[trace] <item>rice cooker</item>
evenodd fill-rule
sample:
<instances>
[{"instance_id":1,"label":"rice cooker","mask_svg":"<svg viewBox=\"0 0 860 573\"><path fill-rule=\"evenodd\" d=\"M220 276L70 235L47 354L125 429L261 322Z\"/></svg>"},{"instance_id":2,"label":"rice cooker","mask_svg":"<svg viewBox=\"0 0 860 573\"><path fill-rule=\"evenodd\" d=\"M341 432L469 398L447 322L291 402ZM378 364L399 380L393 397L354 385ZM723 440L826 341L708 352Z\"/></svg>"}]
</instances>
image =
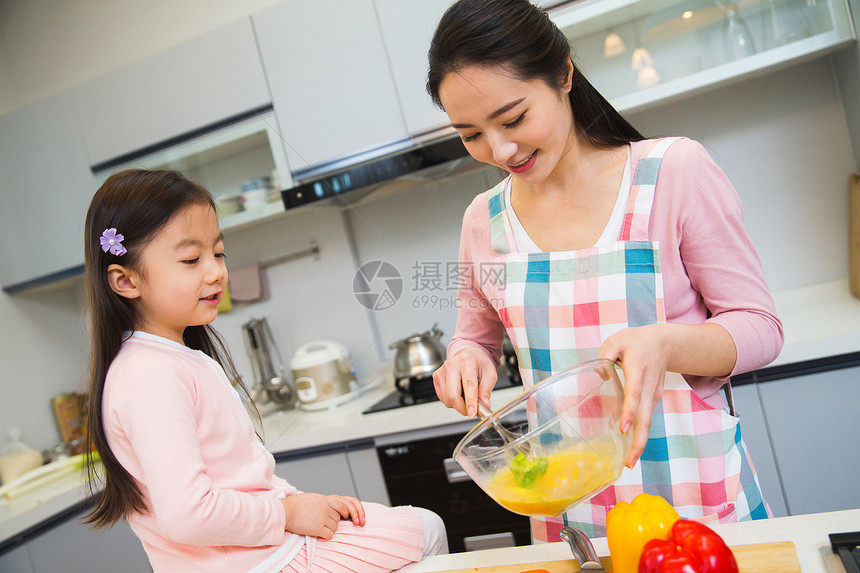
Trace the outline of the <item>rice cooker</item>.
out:
<instances>
[{"instance_id":1,"label":"rice cooker","mask_svg":"<svg viewBox=\"0 0 860 573\"><path fill-rule=\"evenodd\" d=\"M317 403L333 399L348 393L358 388L352 361L349 351L346 346L336 342L322 340L308 343L298 348L290 364L298 399L304 404Z\"/></svg>"}]
</instances>

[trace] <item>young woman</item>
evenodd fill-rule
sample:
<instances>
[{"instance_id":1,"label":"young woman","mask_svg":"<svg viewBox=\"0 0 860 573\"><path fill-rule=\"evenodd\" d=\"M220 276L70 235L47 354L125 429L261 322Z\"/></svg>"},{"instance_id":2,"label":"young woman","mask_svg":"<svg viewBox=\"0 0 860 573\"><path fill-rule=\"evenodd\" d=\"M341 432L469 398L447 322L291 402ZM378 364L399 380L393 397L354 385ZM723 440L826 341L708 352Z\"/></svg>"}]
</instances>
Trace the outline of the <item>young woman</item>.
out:
<instances>
[{"instance_id":1,"label":"young woman","mask_svg":"<svg viewBox=\"0 0 860 573\"><path fill-rule=\"evenodd\" d=\"M274 474L274 460L257 436L244 406L256 412L220 338L210 326L228 278L223 242L211 194L176 172L130 170L111 175L96 193L88 211L85 228L86 279L92 325L92 357L89 396L88 433L104 464L103 484L95 481L93 487L104 487L88 520L99 527L126 518L144 546L155 572L391 571L428 554L447 551L444 525L436 514L419 508L382 506L346 496L303 493Z\"/></svg>"},{"instance_id":2,"label":"young woman","mask_svg":"<svg viewBox=\"0 0 860 573\"><path fill-rule=\"evenodd\" d=\"M718 392L730 376L771 362L782 348L782 330L754 248L744 229L741 203L731 185L700 144L684 138L645 140L591 85L572 62L568 41L543 11L526 0L459 0L447 11L439 23L429 51L428 92L443 107L473 158L510 172L504 182L475 198L464 215L460 252L461 264L504 266L504 283L477 280L461 291L457 327L444 364L433 376L442 402L466 415L475 415L478 400L488 404L505 330L516 348L525 386L597 356L610 359L622 367L626 386L620 430L633 433L633 449L617 484L558 518L533 519L533 537L540 541L556 541L560 527L567 522L593 535L605 535L605 513L618 501L629 501L642 491L663 495L685 517L725 521L766 517L768 513L734 416L729 415Z\"/></svg>"}]
</instances>

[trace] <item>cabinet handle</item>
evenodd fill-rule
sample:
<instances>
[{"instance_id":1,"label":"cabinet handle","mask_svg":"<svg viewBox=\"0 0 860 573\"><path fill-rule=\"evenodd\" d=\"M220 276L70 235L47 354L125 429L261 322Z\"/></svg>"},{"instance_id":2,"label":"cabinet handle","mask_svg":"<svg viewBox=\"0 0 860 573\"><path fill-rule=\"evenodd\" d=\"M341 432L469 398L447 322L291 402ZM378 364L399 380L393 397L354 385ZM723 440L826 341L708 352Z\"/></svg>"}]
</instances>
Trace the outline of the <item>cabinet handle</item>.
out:
<instances>
[{"instance_id":1,"label":"cabinet handle","mask_svg":"<svg viewBox=\"0 0 860 573\"><path fill-rule=\"evenodd\" d=\"M457 483L467 481L471 479L467 473L463 469L457 461L452 458L447 458L443 460L443 466L447 479L449 483Z\"/></svg>"}]
</instances>

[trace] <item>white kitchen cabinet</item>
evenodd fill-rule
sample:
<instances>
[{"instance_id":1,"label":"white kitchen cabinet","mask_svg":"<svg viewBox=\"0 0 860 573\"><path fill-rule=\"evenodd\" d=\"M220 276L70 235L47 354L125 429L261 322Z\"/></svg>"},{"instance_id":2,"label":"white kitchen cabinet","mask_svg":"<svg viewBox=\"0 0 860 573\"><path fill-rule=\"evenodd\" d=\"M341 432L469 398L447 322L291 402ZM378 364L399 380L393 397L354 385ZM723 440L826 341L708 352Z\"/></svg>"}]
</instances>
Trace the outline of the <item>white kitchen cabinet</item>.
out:
<instances>
[{"instance_id":1,"label":"white kitchen cabinet","mask_svg":"<svg viewBox=\"0 0 860 573\"><path fill-rule=\"evenodd\" d=\"M346 451L347 458L357 493L358 498L363 501L367 501L390 505L390 502L378 456L375 448L371 447Z\"/></svg>"},{"instance_id":2,"label":"white kitchen cabinet","mask_svg":"<svg viewBox=\"0 0 860 573\"><path fill-rule=\"evenodd\" d=\"M313 2L284 2L252 15L275 109L287 149L288 159L294 174L305 168L404 138L406 131L372 0L321 0Z\"/></svg>"},{"instance_id":3,"label":"white kitchen cabinet","mask_svg":"<svg viewBox=\"0 0 860 573\"><path fill-rule=\"evenodd\" d=\"M345 495L357 497L357 492L351 475L348 461L344 450L339 450L329 453L325 453L281 461L276 464L275 474L284 479L301 491L312 493Z\"/></svg>"},{"instance_id":4,"label":"white kitchen cabinet","mask_svg":"<svg viewBox=\"0 0 860 573\"><path fill-rule=\"evenodd\" d=\"M28 549L26 545L20 545L14 549L0 555L0 572L17 573L35 573L30 560Z\"/></svg>"},{"instance_id":5,"label":"white kitchen cabinet","mask_svg":"<svg viewBox=\"0 0 860 573\"><path fill-rule=\"evenodd\" d=\"M770 507L775 517L780 517L788 515L782 486L777 469L771 442L756 384L752 383L734 387L733 392L735 406L741 421L741 432L757 474L764 498Z\"/></svg>"},{"instance_id":6,"label":"white kitchen cabinet","mask_svg":"<svg viewBox=\"0 0 860 573\"><path fill-rule=\"evenodd\" d=\"M855 409L860 400L860 367L851 367L759 383L762 403L772 440L775 459L784 488L788 512L793 515L856 508L860 508L860 488L857 483L860 472L860 449L857 445L860 434L860 418Z\"/></svg>"},{"instance_id":7,"label":"white kitchen cabinet","mask_svg":"<svg viewBox=\"0 0 860 573\"><path fill-rule=\"evenodd\" d=\"M446 126L450 123L445 113L434 105L426 90L428 60L427 55L432 37L440 18L448 7L452 4L452 0L375 0L381 28L407 129L411 135Z\"/></svg>"},{"instance_id":8,"label":"white kitchen cabinet","mask_svg":"<svg viewBox=\"0 0 860 573\"><path fill-rule=\"evenodd\" d=\"M73 89L90 164L95 165L271 104L250 20L243 18L153 56L83 84Z\"/></svg>"},{"instance_id":9,"label":"white kitchen cabinet","mask_svg":"<svg viewBox=\"0 0 860 573\"><path fill-rule=\"evenodd\" d=\"M122 520L108 530L95 530L80 522L78 517L73 517L64 523L29 541L27 547L34 572L95 573L151 573L152 569L140 542L126 522Z\"/></svg>"},{"instance_id":10,"label":"white kitchen cabinet","mask_svg":"<svg viewBox=\"0 0 860 573\"><path fill-rule=\"evenodd\" d=\"M13 292L27 283L33 284L52 275L57 278L74 267L78 273L83 263L83 233L86 210L94 188L71 95L66 91L31 105L16 109L0 118L0 197L4 198L0 211L0 283L7 292Z\"/></svg>"},{"instance_id":11,"label":"white kitchen cabinet","mask_svg":"<svg viewBox=\"0 0 860 573\"><path fill-rule=\"evenodd\" d=\"M568 38L576 61L589 79L619 111L636 111L685 97L771 69L776 69L838 50L855 40L845 0L806 2L794 0L746 0L724 4L698 0L584 0L549 9L551 17ZM448 125L446 115L434 106L426 93L427 53L435 27L452 0L375 0L382 30L408 132L414 134ZM731 41L747 31L745 46L738 48ZM616 40L616 53L612 51L612 37ZM736 6L731 14L728 6Z\"/></svg>"},{"instance_id":12,"label":"white kitchen cabinet","mask_svg":"<svg viewBox=\"0 0 860 573\"><path fill-rule=\"evenodd\" d=\"M326 494L333 494L354 496L361 500L389 505L389 499L380 464L374 447L349 447L344 446L325 453L304 455L293 459L287 458L277 463L275 473L302 491Z\"/></svg>"},{"instance_id":13,"label":"white kitchen cabinet","mask_svg":"<svg viewBox=\"0 0 860 573\"><path fill-rule=\"evenodd\" d=\"M578 64L595 87L621 112L642 110L749 77L762 72L781 68L835 51L852 43L855 37L846 0L741 0L737 2L718 2L698 0L583 0L552 10L550 16L568 38Z\"/></svg>"},{"instance_id":14,"label":"white kitchen cabinet","mask_svg":"<svg viewBox=\"0 0 860 573\"><path fill-rule=\"evenodd\" d=\"M273 110L269 110L229 124L200 136L181 141L170 147L135 157L127 162L115 164L94 174L96 186L100 186L111 174L129 168L177 170L208 189L216 199L220 226L223 231L258 222L283 212L285 208L280 191L292 186L292 180ZM266 202L251 209L242 208L235 212L224 209L239 200L243 183L254 180L269 181Z\"/></svg>"},{"instance_id":15,"label":"white kitchen cabinet","mask_svg":"<svg viewBox=\"0 0 860 573\"><path fill-rule=\"evenodd\" d=\"M860 47L856 46L835 53L832 58L833 70L842 100L845 117L851 140L856 165L860 166L860 106L850 103L856 101L856 97L860 90ZM852 23L856 32L860 27L860 0L849 0Z\"/></svg>"}]
</instances>

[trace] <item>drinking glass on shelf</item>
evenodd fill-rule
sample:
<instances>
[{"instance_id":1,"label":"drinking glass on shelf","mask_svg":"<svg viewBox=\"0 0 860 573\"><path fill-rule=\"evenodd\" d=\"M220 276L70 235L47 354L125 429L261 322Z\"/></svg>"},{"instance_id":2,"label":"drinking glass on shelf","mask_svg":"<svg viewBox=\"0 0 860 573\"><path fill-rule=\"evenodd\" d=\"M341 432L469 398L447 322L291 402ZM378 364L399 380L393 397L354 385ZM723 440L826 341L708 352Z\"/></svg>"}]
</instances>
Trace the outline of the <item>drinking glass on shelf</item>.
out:
<instances>
[{"instance_id":1,"label":"drinking glass on shelf","mask_svg":"<svg viewBox=\"0 0 860 573\"><path fill-rule=\"evenodd\" d=\"M726 27L725 32L726 54L729 61L736 60L751 56L755 54L756 50L752 36L745 22L738 12L736 4L726 4Z\"/></svg>"},{"instance_id":2,"label":"drinking glass on shelf","mask_svg":"<svg viewBox=\"0 0 860 573\"><path fill-rule=\"evenodd\" d=\"M777 46L790 43L811 35L811 27L808 10L814 15L817 11L817 3L813 0L768 0L770 25L773 46Z\"/></svg>"}]
</instances>

